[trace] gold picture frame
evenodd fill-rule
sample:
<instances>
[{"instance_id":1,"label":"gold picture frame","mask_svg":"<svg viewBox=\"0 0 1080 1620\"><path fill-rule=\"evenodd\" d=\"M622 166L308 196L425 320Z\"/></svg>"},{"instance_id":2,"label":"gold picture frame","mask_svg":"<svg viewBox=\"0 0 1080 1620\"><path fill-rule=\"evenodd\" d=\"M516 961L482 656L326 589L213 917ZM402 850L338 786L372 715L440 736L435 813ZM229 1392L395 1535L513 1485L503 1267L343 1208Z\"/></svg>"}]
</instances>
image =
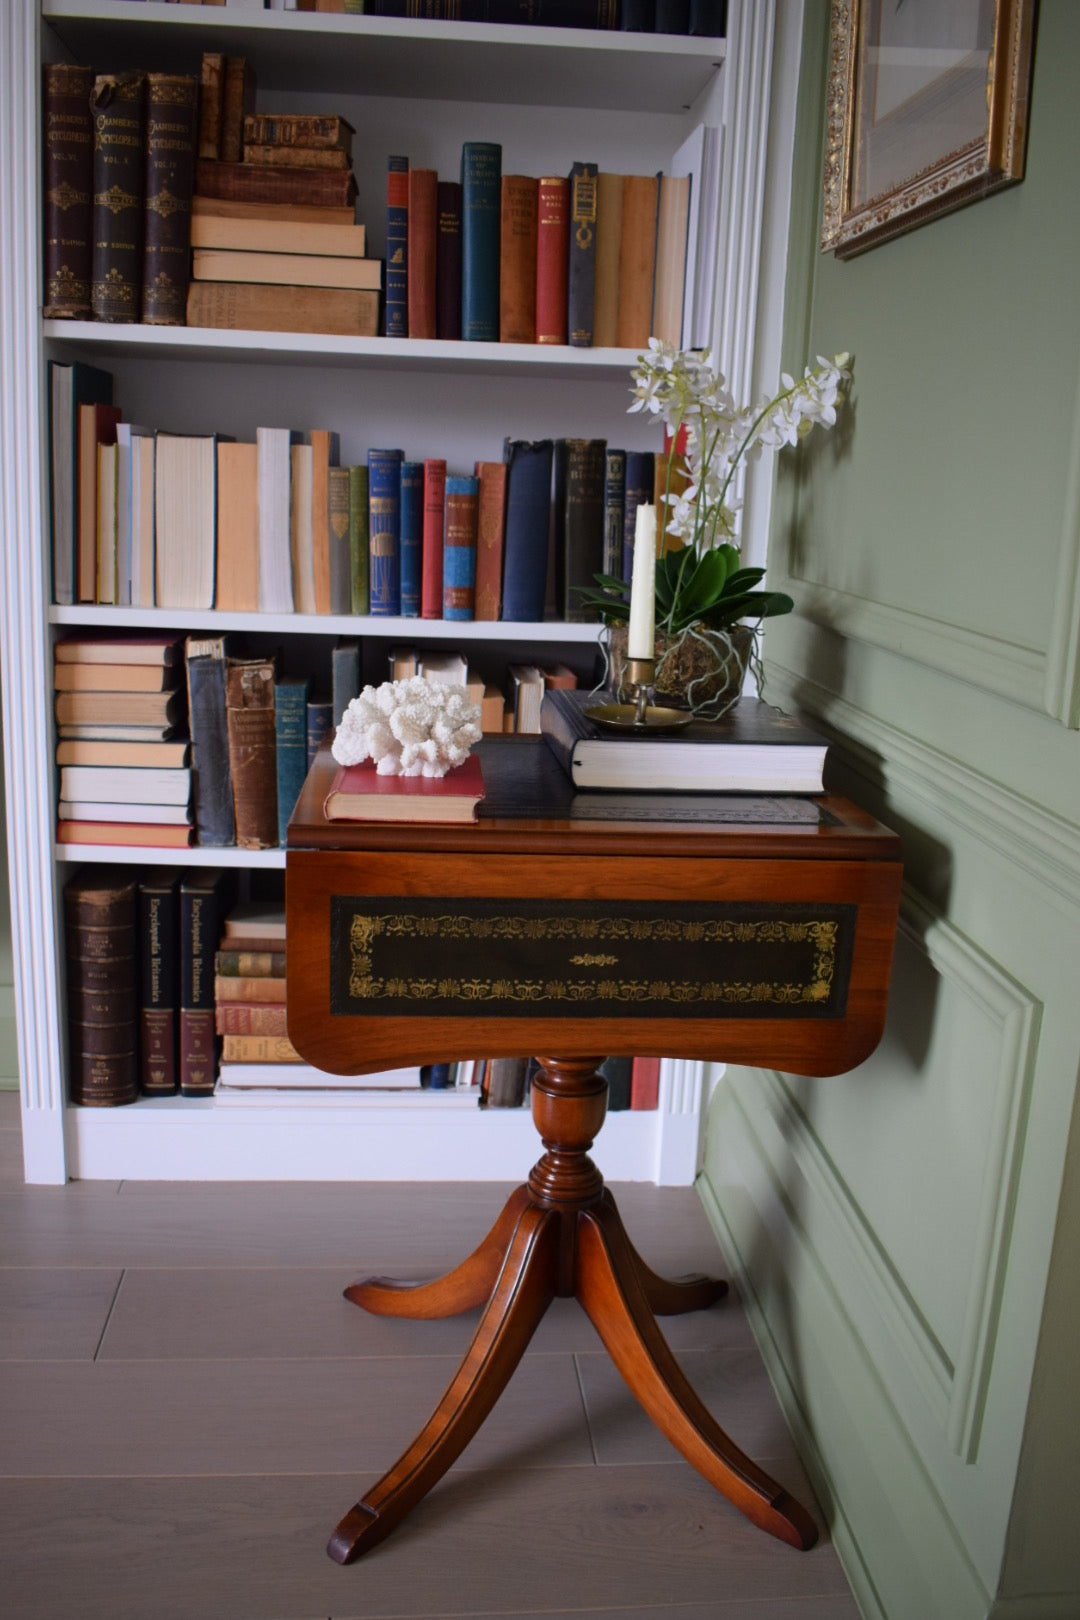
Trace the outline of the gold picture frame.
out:
<instances>
[{"instance_id":1,"label":"gold picture frame","mask_svg":"<svg viewBox=\"0 0 1080 1620\"><path fill-rule=\"evenodd\" d=\"M848 258L1023 178L1036 0L865 0L832 0L821 249Z\"/></svg>"}]
</instances>

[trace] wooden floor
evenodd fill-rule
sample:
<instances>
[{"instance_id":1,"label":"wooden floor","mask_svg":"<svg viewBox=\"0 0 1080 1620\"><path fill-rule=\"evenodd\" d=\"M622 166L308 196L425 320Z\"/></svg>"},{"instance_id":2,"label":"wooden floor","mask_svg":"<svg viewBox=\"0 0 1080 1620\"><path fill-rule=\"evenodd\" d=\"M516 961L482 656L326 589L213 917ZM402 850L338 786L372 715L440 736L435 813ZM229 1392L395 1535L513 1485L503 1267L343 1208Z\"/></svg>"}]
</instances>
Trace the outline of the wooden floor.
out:
<instances>
[{"instance_id":1,"label":"wooden floor","mask_svg":"<svg viewBox=\"0 0 1080 1620\"><path fill-rule=\"evenodd\" d=\"M410 1440L440 1396L471 1334L471 1318L418 1324L370 1318L341 1298L341 1288L365 1272L421 1277L448 1269L482 1237L508 1189L491 1185L399 1187L386 1185L74 1183L63 1189L22 1186L17 1097L0 1096L0 1609L6 1620L343 1620L358 1617L600 1616L620 1620L859 1620L829 1537L804 1554L766 1537L703 1483L636 1407L575 1301L556 1301L502 1399L457 1465L395 1534L358 1564L341 1569L323 1551L332 1525ZM699 1392L738 1442L820 1516L737 1302L730 1299L706 1313L666 1321L665 1333ZM631 1235L649 1264L671 1274L723 1264L693 1192L634 1185L615 1189Z\"/></svg>"}]
</instances>

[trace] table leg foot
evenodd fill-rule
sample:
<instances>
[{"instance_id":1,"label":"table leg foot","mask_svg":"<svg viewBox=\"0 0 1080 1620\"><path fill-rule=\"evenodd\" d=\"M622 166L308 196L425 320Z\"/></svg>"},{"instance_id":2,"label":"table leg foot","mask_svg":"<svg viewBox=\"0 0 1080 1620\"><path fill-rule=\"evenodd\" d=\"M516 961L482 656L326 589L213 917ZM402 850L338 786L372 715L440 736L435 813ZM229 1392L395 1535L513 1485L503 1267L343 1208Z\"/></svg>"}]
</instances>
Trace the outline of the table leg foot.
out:
<instances>
[{"instance_id":1,"label":"table leg foot","mask_svg":"<svg viewBox=\"0 0 1080 1620\"><path fill-rule=\"evenodd\" d=\"M656 1315L675 1315L689 1313L710 1307L728 1293L729 1285L726 1280L695 1273L672 1279L668 1279L654 1272L641 1257L629 1237L625 1236L626 1248L632 1259L651 1311ZM611 1192L605 1188L601 1201L613 1211L616 1219L622 1224Z\"/></svg>"},{"instance_id":2,"label":"table leg foot","mask_svg":"<svg viewBox=\"0 0 1080 1620\"><path fill-rule=\"evenodd\" d=\"M761 1529L804 1551L815 1543L819 1531L808 1512L736 1446L707 1410L686 1379L654 1320L636 1256L613 1201L605 1200L578 1214L576 1293L622 1376L648 1415L697 1471Z\"/></svg>"},{"instance_id":3,"label":"table leg foot","mask_svg":"<svg viewBox=\"0 0 1080 1620\"><path fill-rule=\"evenodd\" d=\"M344 1290L344 1297L374 1315L429 1320L453 1316L484 1305L491 1296L522 1210L529 1201L527 1189L522 1185L511 1195L490 1232L467 1258L445 1276L425 1283L403 1283L379 1276L362 1279Z\"/></svg>"},{"instance_id":4,"label":"table leg foot","mask_svg":"<svg viewBox=\"0 0 1080 1620\"><path fill-rule=\"evenodd\" d=\"M388 1535L453 1463L480 1426L508 1382L556 1290L562 1221L559 1212L530 1204L520 1211L492 1292L465 1357L433 1415L398 1461L342 1519L328 1544L328 1554L339 1563L350 1562Z\"/></svg>"}]
</instances>

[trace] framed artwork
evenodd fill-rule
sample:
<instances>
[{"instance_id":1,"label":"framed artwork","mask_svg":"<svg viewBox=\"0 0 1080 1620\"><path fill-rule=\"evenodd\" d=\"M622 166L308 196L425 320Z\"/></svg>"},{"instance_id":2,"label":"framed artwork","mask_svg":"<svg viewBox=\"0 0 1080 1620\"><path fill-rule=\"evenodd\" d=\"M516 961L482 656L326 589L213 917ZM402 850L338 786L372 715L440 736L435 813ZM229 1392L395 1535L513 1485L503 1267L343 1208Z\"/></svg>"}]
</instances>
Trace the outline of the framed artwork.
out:
<instances>
[{"instance_id":1,"label":"framed artwork","mask_svg":"<svg viewBox=\"0 0 1080 1620\"><path fill-rule=\"evenodd\" d=\"M832 1L821 249L848 258L1024 177L1035 0L839 0Z\"/></svg>"}]
</instances>

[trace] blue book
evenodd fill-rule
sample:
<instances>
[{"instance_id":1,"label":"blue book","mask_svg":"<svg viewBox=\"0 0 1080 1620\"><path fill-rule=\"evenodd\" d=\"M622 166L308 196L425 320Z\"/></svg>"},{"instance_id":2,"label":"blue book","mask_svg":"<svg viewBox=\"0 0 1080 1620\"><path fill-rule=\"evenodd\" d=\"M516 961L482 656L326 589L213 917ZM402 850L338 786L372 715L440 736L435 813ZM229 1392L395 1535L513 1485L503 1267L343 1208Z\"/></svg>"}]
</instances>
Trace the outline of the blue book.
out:
<instances>
[{"instance_id":1,"label":"blue book","mask_svg":"<svg viewBox=\"0 0 1080 1620\"><path fill-rule=\"evenodd\" d=\"M400 611L400 546L401 464L405 457L402 449L373 449L368 452L369 511L369 567L370 615L398 617Z\"/></svg>"},{"instance_id":2,"label":"blue book","mask_svg":"<svg viewBox=\"0 0 1080 1620\"><path fill-rule=\"evenodd\" d=\"M424 489L424 463L403 461L401 465L400 486L400 532L399 545L400 567L400 612L403 617L419 617L421 601L422 541Z\"/></svg>"},{"instance_id":3,"label":"blue book","mask_svg":"<svg viewBox=\"0 0 1080 1620\"><path fill-rule=\"evenodd\" d=\"M622 579L630 582L632 575L632 563L637 507L642 504L651 504L654 500L655 457L652 451L626 451L625 468L624 511L622 558Z\"/></svg>"},{"instance_id":4,"label":"blue book","mask_svg":"<svg viewBox=\"0 0 1080 1620\"><path fill-rule=\"evenodd\" d=\"M507 499L504 547L503 621L537 621L543 620L546 591L553 455L553 440L531 441L506 440L503 458L507 465Z\"/></svg>"},{"instance_id":5,"label":"blue book","mask_svg":"<svg viewBox=\"0 0 1080 1620\"><path fill-rule=\"evenodd\" d=\"M285 846L287 824L305 779L307 767L307 703L310 683L308 679L295 676L279 676L274 687L275 710L277 799L279 845Z\"/></svg>"},{"instance_id":6,"label":"blue book","mask_svg":"<svg viewBox=\"0 0 1080 1620\"><path fill-rule=\"evenodd\" d=\"M443 558L443 619L469 622L475 618L475 590L477 547L479 480L475 475L447 476L445 487L445 524Z\"/></svg>"},{"instance_id":7,"label":"blue book","mask_svg":"<svg viewBox=\"0 0 1080 1620\"><path fill-rule=\"evenodd\" d=\"M384 335L391 337L408 337L407 261L408 241L408 190L409 158L402 155L390 155L387 160L387 215L384 314Z\"/></svg>"},{"instance_id":8,"label":"blue book","mask_svg":"<svg viewBox=\"0 0 1080 1620\"><path fill-rule=\"evenodd\" d=\"M339 725L346 708L353 698L358 696L361 688L360 675L360 647L357 638L338 638L331 652L332 721L335 728Z\"/></svg>"},{"instance_id":9,"label":"blue book","mask_svg":"<svg viewBox=\"0 0 1080 1620\"><path fill-rule=\"evenodd\" d=\"M324 739L333 730L333 707L331 699L309 699L306 708L306 766L309 770Z\"/></svg>"},{"instance_id":10,"label":"blue book","mask_svg":"<svg viewBox=\"0 0 1080 1620\"><path fill-rule=\"evenodd\" d=\"M230 847L237 842L232 780L229 755L225 679L228 646L224 635L188 637L185 642L185 662L191 747L192 803L199 846Z\"/></svg>"},{"instance_id":11,"label":"blue book","mask_svg":"<svg viewBox=\"0 0 1080 1620\"><path fill-rule=\"evenodd\" d=\"M474 341L499 341L499 290L502 145L488 142L467 142L463 144L461 167L462 206L462 339Z\"/></svg>"}]
</instances>

